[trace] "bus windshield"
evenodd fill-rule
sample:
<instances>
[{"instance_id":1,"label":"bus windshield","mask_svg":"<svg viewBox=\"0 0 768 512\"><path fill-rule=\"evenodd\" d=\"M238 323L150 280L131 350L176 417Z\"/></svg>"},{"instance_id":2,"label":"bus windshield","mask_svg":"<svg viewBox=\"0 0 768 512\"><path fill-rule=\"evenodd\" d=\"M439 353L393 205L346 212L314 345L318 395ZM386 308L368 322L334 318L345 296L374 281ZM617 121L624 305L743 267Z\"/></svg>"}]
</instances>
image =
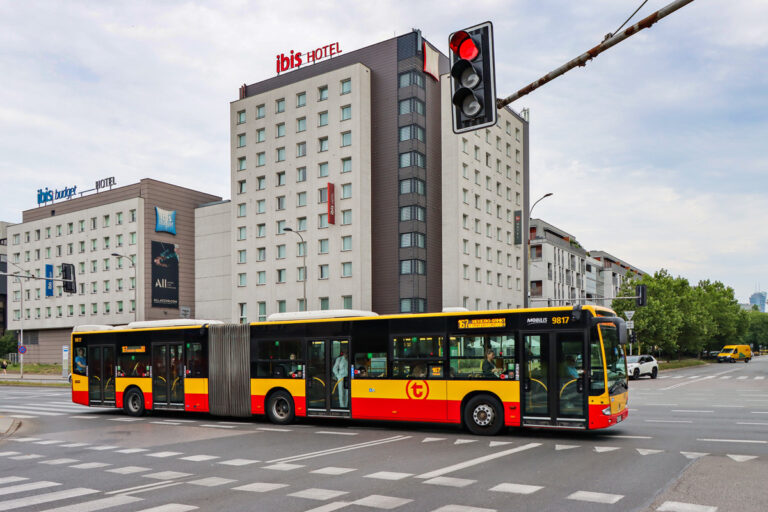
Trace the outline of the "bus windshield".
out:
<instances>
[{"instance_id":1,"label":"bus windshield","mask_svg":"<svg viewBox=\"0 0 768 512\"><path fill-rule=\"evenodd\" d=\"M626 362L623 349L619 343L619 339L616 327L611 324L600 324L599 327L604 347L607 376L607 382L609 393L620 393L628 388L627 379Z\"/></svg>"}]
</instances>

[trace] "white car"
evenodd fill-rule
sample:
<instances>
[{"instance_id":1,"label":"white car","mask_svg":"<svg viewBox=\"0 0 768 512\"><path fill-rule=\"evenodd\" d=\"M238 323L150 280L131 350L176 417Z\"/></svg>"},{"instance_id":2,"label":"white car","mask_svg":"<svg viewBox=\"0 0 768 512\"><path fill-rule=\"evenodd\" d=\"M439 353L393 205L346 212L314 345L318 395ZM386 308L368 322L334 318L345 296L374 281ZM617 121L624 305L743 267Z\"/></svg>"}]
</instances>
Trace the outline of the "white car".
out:
<instances>
[{"instance_id":1,"label":"white car","mask_svg":"<svg viewBox=\"0 0 768 512\"><path fill-rule=\"evenodd\" d=\"M649 375L652 379L656 379L658 375L658 364L654 357L650 355L631 355L627 357L627 368L628 376L633 379L639 379L640 376Z\"/></svg>"}]
</instances>

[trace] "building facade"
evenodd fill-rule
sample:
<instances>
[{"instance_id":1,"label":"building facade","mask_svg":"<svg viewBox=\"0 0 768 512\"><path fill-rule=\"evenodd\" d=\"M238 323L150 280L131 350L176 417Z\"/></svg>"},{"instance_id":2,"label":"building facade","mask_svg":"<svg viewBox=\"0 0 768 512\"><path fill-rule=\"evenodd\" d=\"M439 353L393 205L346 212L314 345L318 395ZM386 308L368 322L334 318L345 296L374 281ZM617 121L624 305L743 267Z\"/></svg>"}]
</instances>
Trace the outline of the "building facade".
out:
<instances>
[{"instance_id":1,"label":"building facade","mask_svg":"<svg viewBox=\"0 0 768 512\"><path fill-rule=\"evenodd\" d=\"M527 208L527 122L506 108L497 127L458 138L451 130L448 79L437 80L424 72L424 51L437 55L437 76L448 72L448 61L415 31L241 88L239 99L230 104L232 205L198 213L215 223L199 241L202 246L219 236L226 225L220 212L230 209L231 234L230 277L230 320L257 321L274 312L350 308L386 313L439 311L445 306L466 306L472 309L521 306L524 295L524 242L514 243L514 210ZM221 300L212 300L204 315L214 319L227 299L222 293ZM204 279L227 273L222 268L214 270ZM472 267L472 275L465 280L464 268ZM483 257L476 257L474 246L479 245ZM220 263L223 252L210 255Z\"/></svg>"},{"instance_id":2,"label":"building facade","mask_svg":"<svg viewBox=\"0 0 768 512\"><path fill-rule=\"evenodd\" d=\"M586 251L574 236L555 226L540 219L531 219L529 234L530 252L530 306L535 307L580 304L593 304L610 306L610 299L619 296L620 287L626 279L645 274L641 270L603 251Z\"/></svg>"},{"instance_id":3,"label":"building facade","mask_svg":"<svg viewBox=\"0 0 768 512\"><path fill-rule=\"evenodd\" d=\"M61 360L61 345L68 345L72 327L85 324L123 324L135 320L155 320L194 315L195 285L195 207L222 198L150 179L143 179L138 183L42 206L23 212L22 223L8 227L8 254L12 269L40 278L51 277L61 280L61 264L74 264L77 289L75 294L64 293L62 281L52 281L50 285L43 279L21 279L21 283L9 282L9 329L24 329L24 343L27 347L26 361L35 362L55 362Z\"/></svg>"},{"instance_id":4,"label":"building facade","mask_svg":"<svg viewBox=\"0 0 768 512\"><path fill-rule=\"evenodd\" d=\"M7 328L8 314L8 284L9 280L7 276L1 274L8 272L7 253L7 228L12 224L4 221L0 221L0 337L4 334ZM0 358L4 355L0 353Z\"/></svg>"},{"instance_id":5,"label":"building facade","mask_svg":"<svg viewBox=\"0 0 768 512\"><path fill-rule=\"evenodd\" d=\"M750 296L749 301L750 309L752 305L753 306L757 306L759 311L764 313L766 305L766 299L768 296L765 292L755 292Z\"/></svg>"}]
</instances>

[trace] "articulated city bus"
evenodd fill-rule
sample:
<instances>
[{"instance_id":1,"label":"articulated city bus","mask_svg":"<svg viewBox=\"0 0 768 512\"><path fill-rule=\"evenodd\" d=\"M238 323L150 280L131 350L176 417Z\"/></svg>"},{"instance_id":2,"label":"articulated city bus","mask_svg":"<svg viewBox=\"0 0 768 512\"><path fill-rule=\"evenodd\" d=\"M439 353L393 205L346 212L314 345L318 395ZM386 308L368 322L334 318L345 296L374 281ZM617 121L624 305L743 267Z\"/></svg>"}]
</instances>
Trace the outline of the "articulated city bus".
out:
<instances>
[{"instance_id":1,"label":"articulated city bus","mask_svg":"<svg viewBox=\"0 0 768 512\"><path fill-rule=\"evenodd\" d=\"M626 340L626 324L609 309L594 306L379 316L369 312L343 310L275 314L265 322L238 324L184 320L133 323L122 327L86 326L76 328L72 336L72 401L89 406L121 408L134 417L149 411L178 410L242 417L265 414L273 423L288 424L298 417L327 417L463 424L474 434L494 435L505 426L596 430L614 425L627 418L627 376L623 345Z\"/></svg>"}]
</instances>

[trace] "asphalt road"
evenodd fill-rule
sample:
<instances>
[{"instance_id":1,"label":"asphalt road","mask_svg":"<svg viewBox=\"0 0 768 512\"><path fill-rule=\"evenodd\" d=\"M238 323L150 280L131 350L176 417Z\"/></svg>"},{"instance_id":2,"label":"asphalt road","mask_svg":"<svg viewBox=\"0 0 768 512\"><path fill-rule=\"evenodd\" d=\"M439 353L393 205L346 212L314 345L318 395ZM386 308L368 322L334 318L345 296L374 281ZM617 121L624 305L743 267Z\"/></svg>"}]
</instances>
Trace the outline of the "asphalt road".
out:
<instances>
[{"instance_id":1,"label":"asphalt road","mask_svg":"<svg viewBox=\"0 0 768 512\"><path fill-rule=\"evenodd\" d=\"M645 378L630 383L630 419L604 432L512 430L494 438L474 437L456 427L343 421L305 421L279 429L260 417L249 421L182 414L155 414L138 419L127 417L121 411L85 408L71 403L67 389L0 387L0 415L16 417L23 422L18 432L0 442L0 510L127 511L181 512L185 510L306 512L382 510L462 512L507 511L660 511L665 512L764 511L762 485L768 470L768 356L746 364L718 364L662 373L656 381Z\"/></svg>"}]
</instances>

